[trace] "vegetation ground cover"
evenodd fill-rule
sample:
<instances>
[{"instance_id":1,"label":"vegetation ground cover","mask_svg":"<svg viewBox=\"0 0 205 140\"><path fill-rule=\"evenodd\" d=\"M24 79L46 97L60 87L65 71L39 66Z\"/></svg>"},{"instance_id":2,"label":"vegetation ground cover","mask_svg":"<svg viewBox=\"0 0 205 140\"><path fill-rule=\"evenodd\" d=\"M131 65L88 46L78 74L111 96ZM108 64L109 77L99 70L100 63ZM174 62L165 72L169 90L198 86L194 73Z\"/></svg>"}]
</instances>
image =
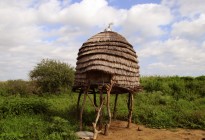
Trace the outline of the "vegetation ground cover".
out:
<instances>
[{"instance_id":1,"label":"vegetation ground cover","mask_svg":"<svg viewBox=\"0 0 205 140\"><path fill-rule=\"evenodd\" d=\"M38 95L30 92L29 88L34 88L25 81L20 81L20 85L26 84L23 86L11 86L11 84L16 85L19 80L13 81L0 82L0 139L4 140L15 139L26 139L43 140L47 139L52 140L63 140L70 139L68 140L76 139L74 132L78 130L78 122L75 110L76 110L77 94L72 92L69 90L56 94L47 93ZM205 129L205 76L195 77L180 77L176 76L168 77L150 76L150 77L141 77L141 83L144 89L141 93L135 94L134 99L134 107L133 122L156 128L178 128ZM126 121L128 113L126 104L127 102L127 95L120 95L118 99L117 119ZM85 129L89 129L89 126L95 118L95 113L91 104L87 102L83 120ZM113 108L114 96L111 96L111 108Z\"/></svg>"}]
</instances>

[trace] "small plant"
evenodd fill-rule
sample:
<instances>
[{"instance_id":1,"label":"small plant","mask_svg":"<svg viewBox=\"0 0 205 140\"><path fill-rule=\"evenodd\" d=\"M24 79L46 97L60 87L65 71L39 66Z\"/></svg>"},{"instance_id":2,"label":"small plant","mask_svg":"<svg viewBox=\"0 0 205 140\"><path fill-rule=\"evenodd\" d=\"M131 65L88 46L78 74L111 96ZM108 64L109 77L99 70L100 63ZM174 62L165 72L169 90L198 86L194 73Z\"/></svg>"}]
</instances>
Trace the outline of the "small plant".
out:
<instances>
[{"instance_id":1,"label":"small plant","mask_svg":"<svg viewBox=\"0 0 205 140\"><path fill-rule=\"evenodd\" d=\"M76 138L76 137L73 131L71 130L74 129L70 126L68 121L60 117L56 116L54 116L53 118L52 116L51 122L52 122L47 129L49 135L46 138L50 140L55 140L57 139L62 140L60 139L67 140L75 140Z\"/></svg>"}]
</instances>

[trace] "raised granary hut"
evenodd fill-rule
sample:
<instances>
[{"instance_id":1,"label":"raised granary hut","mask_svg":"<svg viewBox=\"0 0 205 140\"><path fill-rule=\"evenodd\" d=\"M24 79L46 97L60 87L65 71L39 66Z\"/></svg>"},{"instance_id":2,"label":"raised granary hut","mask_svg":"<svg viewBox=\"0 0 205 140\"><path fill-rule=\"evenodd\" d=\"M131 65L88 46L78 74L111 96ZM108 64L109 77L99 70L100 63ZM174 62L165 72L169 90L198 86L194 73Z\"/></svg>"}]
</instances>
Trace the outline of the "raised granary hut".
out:
<instances>
[{"instance_id":1,"label":"raised granary hut","mask_svg":"<svg viewBox=\"0 0 205 140\"><path fill-rule=\"evenodd\" d=\"M87 97L92 103L96 110L96 119L93 124L94 134L94 140L97 136L97 134L103 130L105 134L108 134L108 130L110 125L112 116L115 117L117 104L118 94L128 94L128 108L129 112L128 117L128 128L130 125L132 116L133 100L133 94L138 92L140 89L139 76L139 67L136 53L131 44L121 35L116 32L111 31L109 27L103 32L101 32L93 36L85 42L79 50L76 69L75 80L73 89L79 92L77 106L80 111L80 129L82 129L82 120L83 110ZM102 128L101 119L103 117L101 111L105 103L109 117L109 120L104 129ZM111 113L110 108L110 94L116 94L113 113ZM100 94L100 103L97 105L96 98L96 94ZM82 102L81 109L79 109L79 106L81 95L84 95L84 98ZM95 129L99 118L100 130ZM88 96L93 95L93 100Z\"/></svg>"}]
</instances>

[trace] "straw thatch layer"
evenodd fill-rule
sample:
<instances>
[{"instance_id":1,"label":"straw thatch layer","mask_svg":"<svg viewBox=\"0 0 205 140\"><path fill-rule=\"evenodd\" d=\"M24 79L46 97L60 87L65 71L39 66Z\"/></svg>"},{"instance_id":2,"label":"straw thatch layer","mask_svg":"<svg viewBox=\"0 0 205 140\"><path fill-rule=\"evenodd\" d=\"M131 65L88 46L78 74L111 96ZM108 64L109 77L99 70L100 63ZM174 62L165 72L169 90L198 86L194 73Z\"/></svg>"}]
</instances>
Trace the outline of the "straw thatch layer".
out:
<instances>
[{"instance_id":1,"label":"straw thatch layer","mask_svg":"<svg viewBox=\"0 0 205 140\"><path fill-rule=\"evenodd\" d=\"M86 80L90 80L93 82L90 84L98 84L100 77L109 75L113 78L114 84L113 88L123 88L129 90L127 91L138 89L139 85L139 69L137 57L136 53L130 43L128 43L126 39L118 33L110 31L106 31L97 34L86 41L82 46L79 51L77 61L76 73L75 80L75 87L80 87L84 85L88 81ZM104 82L110 82L108 81L101 81Z\"/></svg>"},{"instance_id":2,"label":"straw thatch layer","mask_svg":"<svg viewBox=\"0 0 205 140\"><path fill-rule=\"evenodd\" d=\"M132 46L127 45L126 43L118 42L102 42L96 43L92 42L94 43L86 43L86 44L84 43L82 47L79 51L79 53L94 49L98 48L99 49L110 49L120 51L131 54L131 55L136 56L135 50L134 52ZM117 46L119 47L114 47Z\"/></svg>"},{"instance_id":3,"label":"straw thatch layer","mask_svg":"<svg viewBox=\"0 0 205 140\"><path fill-rule=\"evenodd\" d=\"M100 60L108 61L108 62L112 63L116 63L130 67L135 67L133 68L138 67L139 67L138 64L138 60L137 62L127 61L128 60L122 57L118 57L104 54L97 55L99 54L92 54L94 55L89 55L87 56L83 59L79 59L77 62L77 66L84 63L89 63L89 61Z\"/></svg>"}]
</instances>

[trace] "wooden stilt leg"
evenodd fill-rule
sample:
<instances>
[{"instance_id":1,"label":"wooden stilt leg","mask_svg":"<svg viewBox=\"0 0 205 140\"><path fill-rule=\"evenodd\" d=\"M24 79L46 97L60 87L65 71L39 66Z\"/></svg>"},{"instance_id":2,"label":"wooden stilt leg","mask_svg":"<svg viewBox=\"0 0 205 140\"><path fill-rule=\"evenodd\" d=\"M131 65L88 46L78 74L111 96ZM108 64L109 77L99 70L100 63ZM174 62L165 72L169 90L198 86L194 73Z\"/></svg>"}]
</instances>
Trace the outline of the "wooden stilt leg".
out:
<instances>
[{"instance_id":1,"label":"wooden stilt leg","mask_svg":"<svg viewBox=\"0 0 205 140\"><path fill-rule=\"evenodd\" d=\"M80 104L80 101L82 93L80 90L78 97L77 106L76 117L79 121L80 120L79 116L80 117L79 113L80 115L80 106L79 108Z\"/></svg>"},{"instance_id":2,"label":"wooden stilt leg","mask_svg":"<svg viewBox=\"0 0 205 140\"><path fill-rule=\"evenodd\" d=\"M103 127L102 123L103 119L103 110L101 110L99 118L99 129L101 130ZM100 106L102 104L103 106L103 93L102 88L99 88L100 94Z\"/></svg>"},{"instance_id":3,"label":"wooden stilt leg","mask_svg":"<svg viewBox=\"0 0 205 140\"><path fill-rule=\"evenodd\" d=\"M96 93L94 89L93 90L93 94L94 104L97 108L98 107L96 99Z\"/></svg>"},{"instance_id":4,"label":"wooden stilt leg","mask_svg":"<svg viewBox=\"0 0 205 140\"><path fill-rule=\"evenodd\" d=\"M107 92L107 106L106 104L107 108L108 116L109 116L109 120L108 124L105 125L105 135L107 136L108 135L108 131L111 123L111 117L110 104L109 106L110 102L110 94L111 93Z\"/></svg>"},{"instance_id":5,"label":"wooden stilt leg","mask_svg":"<svg viewBox=\"0 0 205 140\"><path fill-rule=\"evenodd\" d=\"M109 120L108 124L105 125L105 135L108 135L108 131L111 123L111 119L112 115L111 117L110 104L110 93L112 89L112 84L113 86L112 82L109 86L108 84L107 93L107 105L106 103L107 107L107 110L109 118Z\"/></svg>"},{"instance_id":6,"label":"wooden stilt leg","mask_svg":"<svg viewBox=\"0 0 205 140\"><path fill-rule=\"evenodd\" d=\"M109 124L111 124L111 117L110 104L110 92L108 92L107 95L107 109L109 117Z\"/></svg>"},{"instance_id":7,"label":"wooden stilt leg","mask_svg":"<svg viewBox=\"0 0 205 140\"><path fill-rule=\"evenodd\" d=\"M82 93L82 92L81 90L78 96L77 107L77 111L79 111L79 106Z\"/></svg>"},{"instance_id":8,"label":"wooden stilt leg","mask_svg":"<svg viewBox=\"0 0 205 140\"><path fill-rule=\"evenodd\" d=\"M96 119L94 123L93 124L93 128L94 134L93 139L95 140L97 137L98 133L101 133L101 129L98 131L96 127L97 125L98 120L100 117L100 116L102 109L104 101L104 99L103 99L99 109L98 110Z\"/></svg>"},{"instance_id":9,"label":"wooden stilt leg","mask_svg":"<svg viewBox=\"0 0 205 140\"><path fill-rule=\"evenodd\" d=\"M116 94L114 105L113 118L116 119L116 114L117 109L116 105L117 107L118 94Z\"/></svg>"},{"instance_id":10,"label":"wooden stilt leg","mask_svg":"<svg viewBox=\"0 0 205 140\"><path fill-rule=\"evenodd\" d=\"M128 123L127 128L130 128L130 126L132 118L133 104L133 94L131 93L129 93L128 102L128 108L129 112L128 117Z\"/></svg>"},{"instance_id":11,"label":"wooden stilt leg","mask_svg":"<svg viewBox=\"0 0 205 140\"><path fill-rule=\"evenodd\" d=\"M82 117L84 108L86 101L87 94L88 92L89 88L88 86L84 93L84 97L81 109L80 114L80 132L82 129Z\"/></svg>"}]
</instances>

